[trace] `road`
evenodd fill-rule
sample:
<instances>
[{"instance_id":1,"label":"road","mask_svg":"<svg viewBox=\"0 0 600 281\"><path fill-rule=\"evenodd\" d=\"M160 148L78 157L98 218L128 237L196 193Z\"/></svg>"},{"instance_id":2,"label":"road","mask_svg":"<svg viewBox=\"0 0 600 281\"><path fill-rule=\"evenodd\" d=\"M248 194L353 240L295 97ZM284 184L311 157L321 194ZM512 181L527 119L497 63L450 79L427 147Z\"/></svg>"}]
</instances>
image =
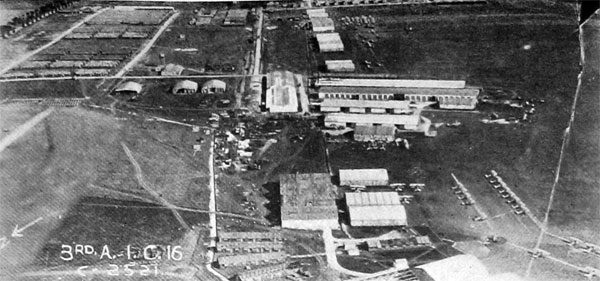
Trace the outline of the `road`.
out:
<instances>
[{"instance_id":1,"label":"road","mask_svg":"<svg viewBox=\"0 0 600 281\"><path fill-rule=\"evenodd\" d=\"M336 253L336 247L334 243L334 238L332 232L330 228L322 228L323 233L322 235L325 247L326 256L329 267L341 273L357 277L364 277L372 275L372 274L363 273L350 270L343 267L338 263Z\"/></svg>"},{"instance_id":2,"label":"road","mask_svg":"<svg viewBox=\"0 0 600 281\"><path fill-rule=\"evenodd\" d=\"M258 7L256 11L257 11L258 15L257 34L256 38L255 47L254 59L253 70L252 74L257 75L261 74L260 73L262 50L262 32L264 21L264 14L262 8L263 7Z\"/></svg>"},{"instance_id":3,"label":"road","mask_svg":"<svg viewBox=\"0 0 600 281\"><path fill-rule=\"evenodd\" d=\"M143 57L150 49L154 44L155 42L160 36L167 28L180 14L180 12L176 12L165 22L155 34L151 40L145 44L145 45L135 57L119 71L115 76L120 77L124 75L128 71L132 69Z\"/></svg>"},{"instance_id":4,"label":"road","mask_svg":"<svg viewBox=\"0 0 600 281\"><path fill-rule=\"evenodd\" d=\"M125 143L121 142L121 144L127 156L134 167L135 171L135 175L138 182L142 188L153 196L157 200L163 205L171 210L179 222L186 231L190 231L191 229L187 223L183 219L177 210L175 206L166 200L159 194L151 188L145 180L144 181L143 174L141 168L133 156L132 152L128 148Z\"/></svg>"},{"instance_id":5,"label":"road","mask_svg":"<svg viewBox=\"0 0 600 281\"><path fill-rule=\"evenodd\" d=\"M210 236L210 242L208 251L207 255L208 259L206 266L205 264L207 270L216 277L223 281L227 281L228 279L218 272L212 268L212 262L214 262L216 245L217 235L217 221L216 214L217 210L216 199L216 187L214 167L214 146L215 138L214 134L215 132L211 129L211 140L209 152L209 173L210 177L209 184L210 191L209 206L209 214Z\"/></svg>"}]
</instances>

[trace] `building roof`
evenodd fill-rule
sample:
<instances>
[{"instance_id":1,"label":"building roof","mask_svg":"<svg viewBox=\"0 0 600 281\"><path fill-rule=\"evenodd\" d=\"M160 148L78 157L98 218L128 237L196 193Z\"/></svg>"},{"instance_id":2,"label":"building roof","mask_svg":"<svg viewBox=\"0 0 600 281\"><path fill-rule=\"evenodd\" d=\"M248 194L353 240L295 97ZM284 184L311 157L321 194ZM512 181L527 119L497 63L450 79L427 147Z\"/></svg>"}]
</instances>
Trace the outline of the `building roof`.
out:
<instances>
[{"instance_id":1,"label":"building roof","mask_svg":"<svg viewBox=\"0 0 600 281\"><path fill-rule=\"evenodd\" d=\"M338 217L335 201L337 197L337 187L331 183L330 175L325 173L318 173L316 174L289 174L280 176L280 191L282 196L281 215L281 220L304 220L337 219Z\"/></svg>"},{"instance_id":2,"label":"building roof","mask_svg":"<svg viewBox=\"0 0 600 281\"><path fill-rule=\"evenodd\" d=\"M458 89L452 88L445 89L441 88L406 88L398 89L397 93L407 95L414 95L437 96L442 96L446 95L453 96L477 97L480 92L480 88L469 87L469 88Z\"/></svg>"},{"instance_id":3,"label":"building roof","mask_svg":"<svg viewBox=\"0 0 600 281\"><path fill-rule=\"evenodd\" d=\"M344 46L342 41L341 38L338 33L317 33L316 35L316 39L317 39L320 51L325 52L343 51L344 50Z\"/></svg>"},{"instance_id":4,"label":"building roof","mask_svg":"<svg viewBox=\"0 0 600 281\"><path fill-rule=\"evenodd\" d=\"M465 88L466 82L463 80L418 80L396 79L369 79L347 78L319 78L316 83L316 86L336 86L359 87L384 87L407 88L453 88L457 89L461 88ZM317 39L318 39L321 34L317 34Z\"/></svg>"},{"instance_id":5,"label":"building roof","mask_svg":"<svg viewBox=\"0 0 600 281\"><path fill-rule=\"evenodd\" d=\"M359 135L368 136L389 136L394 137L395 135L396 128L393 126L357 126L354 130L354 134L355 136Z\"/></svg>"},{"instance_id":6,"label":"building roof","mask_svg":"<svg viewBox=\"0 0 600 281\"><path fill-rule=\"evenodd\" d=\"M313 31L318 32L329 31L333 31L334 29L334 23L332 19L328 17L312 17L311 20Z\"/></svg>"},{"instance_id":7,"label":"building roof","mask_svg":"<svg viewBox=\"0 0 600 281\"><path fill-rule=\"evenodd\" d=\"M353 87L345 86L321 86L318 90L319 93L330 93L337 94L335 93L344 94L395 94L400 93L400 89L396 88L384 87L357 87L351 86Z\"/></svg>"},{"instance_id":8,"label":"building roof","mask_svg":"<svg viewBox=\"0 0 600 281\"><path fill-rule=\"evenodd\" d=\"M281 232L219 232L219 237L221 240L242 239L258 239L277 240L282 239L282 235Z\"/></svg>"},{"instance_id":9,"label":"building roof","mask_svg":"<svg viewBox=\"0 0 600 281\"><path fill-rule=\"evenodd\" d=\"M346 203L348 207L350 215L350 221L352 225L406 225L407 221L406 212L404 207L400 202L399 196L397 192L353 192L349 193L346 193Z\"/></svg>"},{"instance_id":10,"label":"building roof","mask_svg":"<svg viewBox=\"0 0 600 281\"><path fill-rule=\"evenodd\" d=\"M336 113L329 113L325 118L325 123L344 123L367 124L401 125L410 126L418 126L420 119L420 115L418 114L405 115L399 114L366 114Z\"/></svg>"},{"instance_id":11,"label":"building roof","mask_svg":"<svg viewBox=\"0 0 600 281\"><path fill-rule=\"evenodd\" d=\"M193 91L197 91L198 87L198 83L188 80L181 80L176 83L173 88L173 93L176 93L180 91L180 90Z\"/></svg>"},{"instance_id":12,"label":"building roof","mask_svg":"<svg viewBox=\"0 0 600 281\"><path fill-rule=\"evenodd\" d=\"M368 181L372 180L383 181L389 181L388 173L386 169L339 169L339 175L340 181Z\"/></svg>"},{"instance_id":13,"label":"building roof","mask_svg":"<svg viewBox=\"0 0 600 281\"><path fill-rule=\"evenodd\" d=\"M406 110L410 109L410 101L390 100L362 100L340 99L325 99L319 104L323 107L342 107L365 108L376 108L395 109L399 109Z\"/></svg>"},{"instance_id":14,"label":"building roof","mask_svg":"<svg viewBox=\"0 0 600 281\"><path fill-rule=\"evenodd\" d=\"M397 192L364 192L356 193L346 193L346 203L349 207L352 206L376 206L397 205L401 205L399 196Z\"/></svg>"},{"instance_id":15,"label":"building roof","mask_svg":"<svg viewBox=\"0 0 600 281\"><path fill-rule=\"evenodd\" d=\"M163 69L162 68L161 75L166 76L176 76L181 75L184 69L184 67L180 65L173 64L169 63L171 64L167 64Z\"/></svg>"},{"instance_id":16,"label":"building roof","mask_svg":"<svg viewBox=\"0 0 600 281\"><path fill-rule=\"evenodd\" d=\"M115 91L116 92L135 92L139 94L140 93L142 89L142 85L138 83L130 81L123 83L116 88Z\"/></svg>"},{"instance_id":17,"label":"building roof","mask_svg":"<svg viewBox=\"0 0 600 281\"><path fill-rule=\"evenodd\" d=\"M489 274L483 263L474 256L470 255L459 255L418 266L417 268L423 269L434 281L475 281L488 280Z\"/></svg>"},{"instance_id":18,"label":"building roof","mask_svg":"<svg viewBox=\"0 0 600 281\"><path fill-rule=\"evenodd\" d=\"M307 9L306 12L309 17L309 18L318 17L328 17L328 15L324 8L320 8L318 9Z\"/></svg>"},{"instance_id":19,"label":"building roof","mask_svg":"<svg viewBox=\"0 0 600 281\"><path fill-rule=\"evenodd\" d=\"M226 89L226 83L223 81L215 79L211 79L203 84L202 87L203 89L210 88L215 88Z\"/></svg>"},{"instance_id":20,"label":"building roof","mask_svg":"<svg viewBox=\"0 0 600 281\"><path fill-rule=\"evenodd\" d=\"M298 112L298 99L296 91L296 81L293 73L288 71L273 71L268 74L268 87L266 101L266 106L270 112Z\"/></svg>"},{"instance_id":21,"label":"building roof","mask_svg":"<svg viewBox=\"0 0 600 281\"><path fill-rule=\"evenodd\" d=\"M328 70L348 69L354 70L355 66L352 60L326 60L325 63Z\"/></svg>"}]
</instances>

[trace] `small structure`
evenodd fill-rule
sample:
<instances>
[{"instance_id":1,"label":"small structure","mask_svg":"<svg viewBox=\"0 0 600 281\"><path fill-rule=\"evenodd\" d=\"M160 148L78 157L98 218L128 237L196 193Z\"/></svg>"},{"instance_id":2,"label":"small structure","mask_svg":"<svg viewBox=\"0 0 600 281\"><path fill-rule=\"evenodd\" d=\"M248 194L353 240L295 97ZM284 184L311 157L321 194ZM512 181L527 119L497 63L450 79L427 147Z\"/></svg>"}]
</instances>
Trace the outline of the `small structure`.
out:
<instances>
[{"instance_id":1,"label":"small structure","mask_svg":"<svg viewBox=\"0 0 600 281\"><path fill-rule=\"evenodd\" d=\"M330 72L354 72L355 70L355 66L352 60L326 60L325 62L327 70Z\"/></svg>"},{"instance_id":2,"label":"small structure","mask_svg":"<svg viewBox=\"0 0 600 281\"><path fill-rule=\"evenodd\" d=\"M184 69L184 67L180 65L172 64L167 64L161 71L161 75L164 76L180 76Z\"/></svg>"},{"instance_id":3,"label":"small structure","mask_svg":"<svg viewBox=\"0 0 600 281\"><path fill-rule=\"evenodd\" d=\"M329 174L320 173L318 174L290 174L280 176L281 208L281 219L282 227L286 228L309 229L320 229L323 227L338 228L338 210L336 205L337 191L336 186L332 184Z\"/></svg>"},{"instance_id":4,"label":"small structure","mask_svg":"<svg viewBox=\"0 0 600 281\"><path fill-rule=\"evenodd\" d=\"M220 267L235 266L239 266L251 264L258 264L279 263L284 262L286 258L286 253L282 251L277 252L257 253L245 254L241 255L223 256L218 256L217 260Z\"/></svg>"},{"instance_id":5,"label":"small structure","mask_svg":"<svg viewBox=\"0 0 600 281\"><path fill-rule=\"evenodd\" d=\"M136 95L140 93L142 89L142 85L138 83L130 81L123 83L116 88L114 92L120 94L134 94Z\"/></svg>"},{"instance_id":6,"label":"small structure","mask_svg":"<svg viewBox=\"0 0 600 281\"><path fill-rule=\"evenodd\" d=\"M334 23L332 19L328 17L314 17L310 18L312 26L313 32L333 32L335 28L334 27Z\"/></svg>"},{"instance_id":7,"label":"small structure","mask_svg":"<svg viewBox=\"0 0 600 281\"><path fill-rule=\"evenodd\" d=\"M248 14L248 10L246 9L230 9L227 13L226 17L223 23L223 25L229 26L244 25L246 24Z\"/></svg>"},{"instance_id":8,"label":"small structure","mask_svg":"<svg viewBox=\"0 0 600 281\"><path fill-rule=\"evenodd\" d=\"M306 12L309 18L322 17L328 17L328 15L325 9L324 8L320 8L318 9L306 9Z\"/></svg>"},{"instance_id":9,"label":"small structure","mask_svg":"<svg viewBox=\"0 0 600 281\"><path fill-rule=\"evenodd\" d=\"M195 94L197 91L198 87L198 83L188 80L181 80L183 81L178 81L174 86L172 90L172 93L176 95L188 95Z\"/></svg>"},{"instance_id":10,"label":"small structure","mask_svg":"<svg viewBox=\"0 0 600 281\"><path fill-rule=\"evenodd\" d=\"M395 126L362 126L356 126L354 133L354 140L362 142L377 141L391 142L395 140L395 133L396 129Z\"/></svg>"},{"instance_id":11,"label":"small structure","mask_svg":"<svg viewBox=\"0 0 600 281\"><path fill-rule=\"evenodd\" d=\"M298 95L296 77L291 71L273 71L268 74L267 80L266 101L265 105L269 112L276 113L289 113L298 112Z\"/></svg>"},{"instance_id":12,"label":"small structure","mask_svg":"<svg viewBox=\"0 0 600 281\"><path fill-rule=\"evenodd\" d=\"M243 271L238 274L238 278L235 280L244 281L252 281L273 280L277 280L282 279L286 275L288 271L286 269L287 265L288 264L284 263L277 264L255 268L250 270Z\"/></svg>"},{"instance_id":13,"label":"small structure","mask_svg":"<svg viewBox=\"0 0 600 281\"><path fill-rule=\"evenodd\" d=\"M344 46L342 41L341 38L338 33L319 33L315 35L319 46L320 52L343 52L344 50Z\"/></svg>"},{"instance_id":14,"label":"small structure","mask_svg":"<svg viewBox=\"0 0 600 281\"><path fill-rule=\"evenodd\" d=\"M353 226L396 226L407 225L407 220L405 208L401 203L397 192L353 192L349 193L346 193L346 203L350 216L350 224Z\"/></svg>"},{"instance_id":15,"label":"small structure","mask_svg":"<svg viewBox=\"0 0 600 281\"><path fill-rule=\"evenodd\" d=\"M202 85L201 92L203 94L220 94L225 92L226 90L226 83L220 80L213 79L206 82Z\"/></svg>"},{"instance_id":16,"label":"small structure","mask_svg":"<svg viewBox=\"0 0 600 281\"><path fill-rule=\"evenodd\" d=\"M238 241L282 241L283 239L281 232L219 232L219 240L227 242Z\"/></svg>"},{"instance_id":17,"label":"small structure","mask_svg":"<svg viewBox=\"0 0 600 281\"><path fill-rule=\"evenodd\" d=\"M388 185L389 181L388 173L386 169L340 169L339 172L340 185L345 186L355 185L370 186L384 186Z\"/></svg>"}]
</instances>

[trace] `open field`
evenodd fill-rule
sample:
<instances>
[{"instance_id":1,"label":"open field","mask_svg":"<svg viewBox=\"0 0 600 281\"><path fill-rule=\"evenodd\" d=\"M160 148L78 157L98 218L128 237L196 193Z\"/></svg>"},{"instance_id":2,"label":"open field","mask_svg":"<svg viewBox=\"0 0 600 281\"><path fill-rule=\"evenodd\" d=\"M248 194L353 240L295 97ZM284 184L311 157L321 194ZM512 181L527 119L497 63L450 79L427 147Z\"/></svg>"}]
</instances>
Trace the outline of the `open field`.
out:
<instances>
[{"instance_id":1,"label":"open field","mask_svg":"<svg viewBox=\"0 0 600 281\"><path fill-rule=\"evenodd\" d=\"M221 26L228 9L225 4L216 3L208 4L193 3L177 5L176 9L181 9L181 14L160 37L142 60L141 64L148 66L163 64L159 54L164 54L165 63L173 63L192 69L184 71L189 74L208 73L243 73L247 57L253 46L252 16L249 16L249 20L246 25L238 26ZM201 8L217 11L215 15L209 18L209 23L202 25L192 25L188 22L196 16L193 10Z\"/></svg>"},{"instance_id":2,"label":"open field","mask_svg":"<svg viewBox=\"0 0 600 281\"><path fill-rule=\"evenodd\" d=\"M170 9L155 9L151 10L135 9L130 10L113 7L95 14L86 20L84 24L76 28L59 41L38 53L35 57L18 65L11 71L3 75L3 77L61 76L70 76L74 73L83 76L106 76L117 71L129 57L136 53L142 44L147 42L159 29L160 25L173 14ZM51 38L42 39L33 38L27 39L40 44L36 48L51 41ZM40 28L41 24L34 24L31 28L30 32L37 32L33 35L44 35L47 31L35 31L35 28ZM59 14L50 16L47 20L55 20L66 15ZM63 22L58 22L54 28L58 29L65 26ZM51 29L53 24L47 24ZM107 59L106 55L114 57Z\"/></svg>"},{"instance_id":3,"label":"open field","mask_svg":"<svg viewBox=\"0 0 600 281\"><path fill-rule=\"evenodd\" d=\"M394 147L384 152L366 151L362 146L350 144L330 147L331 162L335 173L339 168L387 168L393 182L424 182L427 186L423 193L415 194L416 201L408 207L409 221L411 225L425 223L448 238L460 240L470 236L476 239L491 232L499 233L512 243L532 248L539 229L527 218L513 215L510 208L489 186L482 177L487 170L495 169L530 208L538 219L543 219L548 200L561 145L563 132L569 118L569 112L576 86L577 64L579 59L577 36L573 32L576 27L564 20L552 25L540 25L534 20L525 21L518 17L500 24L491 17L471 21L453 21L453 25L443 25L437 20L412 20L410 25L417 28L397 42L412 42L413 46L398 48L410 52L420 52L408 56L402 52L380 51L391 56L405 57L415 61L398 63L405 69L392 69L388 71L416 78L434 78L467 79L467 83L482 86L495 86L514 90L525 98L545 99L546 103L539 105L531 123L512 125L487 125L478 121L491 111L473 114L428 111L423 114L435 122L463 122L459 128L440 127L436 139L413 138L409 150ZM590 173L586 174L579 169L572 169L565 179L579 178L577 184L571 180L569 185L559 184L557 195L550 219L551 229L564 236L574 236L587 241L597 241L597 206L597 193L590 188L599 180ZM470 219L478 214L470 208L463 208L448 188L454 183L449 173L454 173L465 185L490 217L497 217L490 221L494 231ZM514 267L498 267L521 274L525 271L529 258L523 250L506 245L504 251L512 252L516 259L510 263L501 251L484 260L494 271L497 264L507 262ZM546 261L534 265L534 277L549 280L576 280L580 277L574 269L549 270L553 263ZM581 120L590 126L580 125L581 143L588 155L595 155L595 145L583 145L594 138L591 122L597 114L580 113ZM571 255L568 260L578 265L592 265L598 261L582 259L580 255ZM596 95L580 95L580 104L592 105ZM542 248L563 243L558 240L545 238ZM427 61L440 61L443 57L446 61L426 68ZM591 68L587 81L592 81L598 70ZM590 94L598 85L584 87ZM385 57L382 61L393 61L395 57ZM523 45L530 45L531 53L524 49Z\"/></svg>"},{"instance_id":4,"label":"open field","mask_svg":"<svg viewBox=\"0 0 600 281\"><path fill-rule=\"evenodd\" d=\"M536 42L538 49L546 51L553 50L548 44L561 44L562 40L547 40L547 35L569 28L572 33L575 29L576 19L563 8L539 9L505 7L492 4L486 5L478 4L474 5L461 5L373 7L355 7L326 9L335 24L335 31L340 34L345 47L344 52L320 53L312 32L301 28L293 27L299 25L300 21L288 21L288 18L301 17L300 12L275 12L268 14L266 25L276 27L272 30L266 30L265 57L274 68L282 68L303 73L312 73L324 70L324 60L352 59L359 73L384 74L393 74L409 78L438 79L466 79L475 85L479 85L478 73L484 71L491 64L500 69L512 66L506 65L521 59L523 52L516 47ZM375 22L371 27L361 24L345 24L342 18L366 16L373 15ZM503 51L504 60L496 58ZM367 40L372 40L372 47L367 46ZM365 61L370 62L373 66L367 67ZM497 81L482 81L486 83Z\"/></svg>"},{"instance_id":5,"label":"open field","mask_svg":"<svg viewBox=\"0 0 600 281\"><path fill-rule=\"evenodd\" d=\"M123 151L121 143L126 143L139 165L145 182L165 200L177 206L206 211L208 202L207 153L192 154L192 146L200 136L192 133L189 127L132 120L118 121L110 116L78 108L68 109L58 109L24 136L3 151L0 161L12 165L3 165L0 172L2 176L0 226L4 229L13 229L16 224L22 226L41 217L39 222L25 232L26 236L17 240L11 239L2 256L2 272L19 272L39 259L49 261L45 255L39 256L42 248L48 243L52 244L48 235L54 231L61 237L58 241L71 243L76 236L81 238L80 243L92 242L103 243L111 240L125 242L125 236L132 241L141 235L136 232L122 233L118 228L120 224L127 224L128 214L141 226L162 237L157 242L175 241L179 234L170 231L176 221L169 210L164 210L155 216L148 216L148 220L141 220L131 209L104 205L116 202L94 201L98 198L147 202L156 202L155 198L141 188L135 177L133 165ZM36 107L20 105L2 105L2 127L11 130L36 113ZM208 217L203 213L184 213L183 217L189 225L203 222ZM101 203L92 207L76 207L82 203ZM97 215L99 210L107 211L107 216ZM114 224L107 222L114 219L123 222ZM99 228L106 232L85 229ZM172 225L163 229L162 224ZM204 143L203 151L209 150ZM115 203L119 205L131 205L124 203Z\"/></svg>"}]
</instances>

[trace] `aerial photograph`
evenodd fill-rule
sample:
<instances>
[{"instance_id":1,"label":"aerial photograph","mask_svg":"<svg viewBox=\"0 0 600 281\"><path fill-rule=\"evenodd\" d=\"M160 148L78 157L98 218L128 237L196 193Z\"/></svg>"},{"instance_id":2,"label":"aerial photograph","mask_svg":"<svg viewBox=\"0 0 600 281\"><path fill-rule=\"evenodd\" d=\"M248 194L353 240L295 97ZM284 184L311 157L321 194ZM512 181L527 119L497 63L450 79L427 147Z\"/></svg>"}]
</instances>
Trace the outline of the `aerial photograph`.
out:
<instances>
[{"instance_id":1,"label":"aerial photograph","mask_svg":"<svg viewBox=\"0 0 600 281\"><path fill-rule=\"evenodd\" d=\"M600 281L600 0L45 0L0 0L0 281L587 281Z\"/></svg>"}]
</instances>

